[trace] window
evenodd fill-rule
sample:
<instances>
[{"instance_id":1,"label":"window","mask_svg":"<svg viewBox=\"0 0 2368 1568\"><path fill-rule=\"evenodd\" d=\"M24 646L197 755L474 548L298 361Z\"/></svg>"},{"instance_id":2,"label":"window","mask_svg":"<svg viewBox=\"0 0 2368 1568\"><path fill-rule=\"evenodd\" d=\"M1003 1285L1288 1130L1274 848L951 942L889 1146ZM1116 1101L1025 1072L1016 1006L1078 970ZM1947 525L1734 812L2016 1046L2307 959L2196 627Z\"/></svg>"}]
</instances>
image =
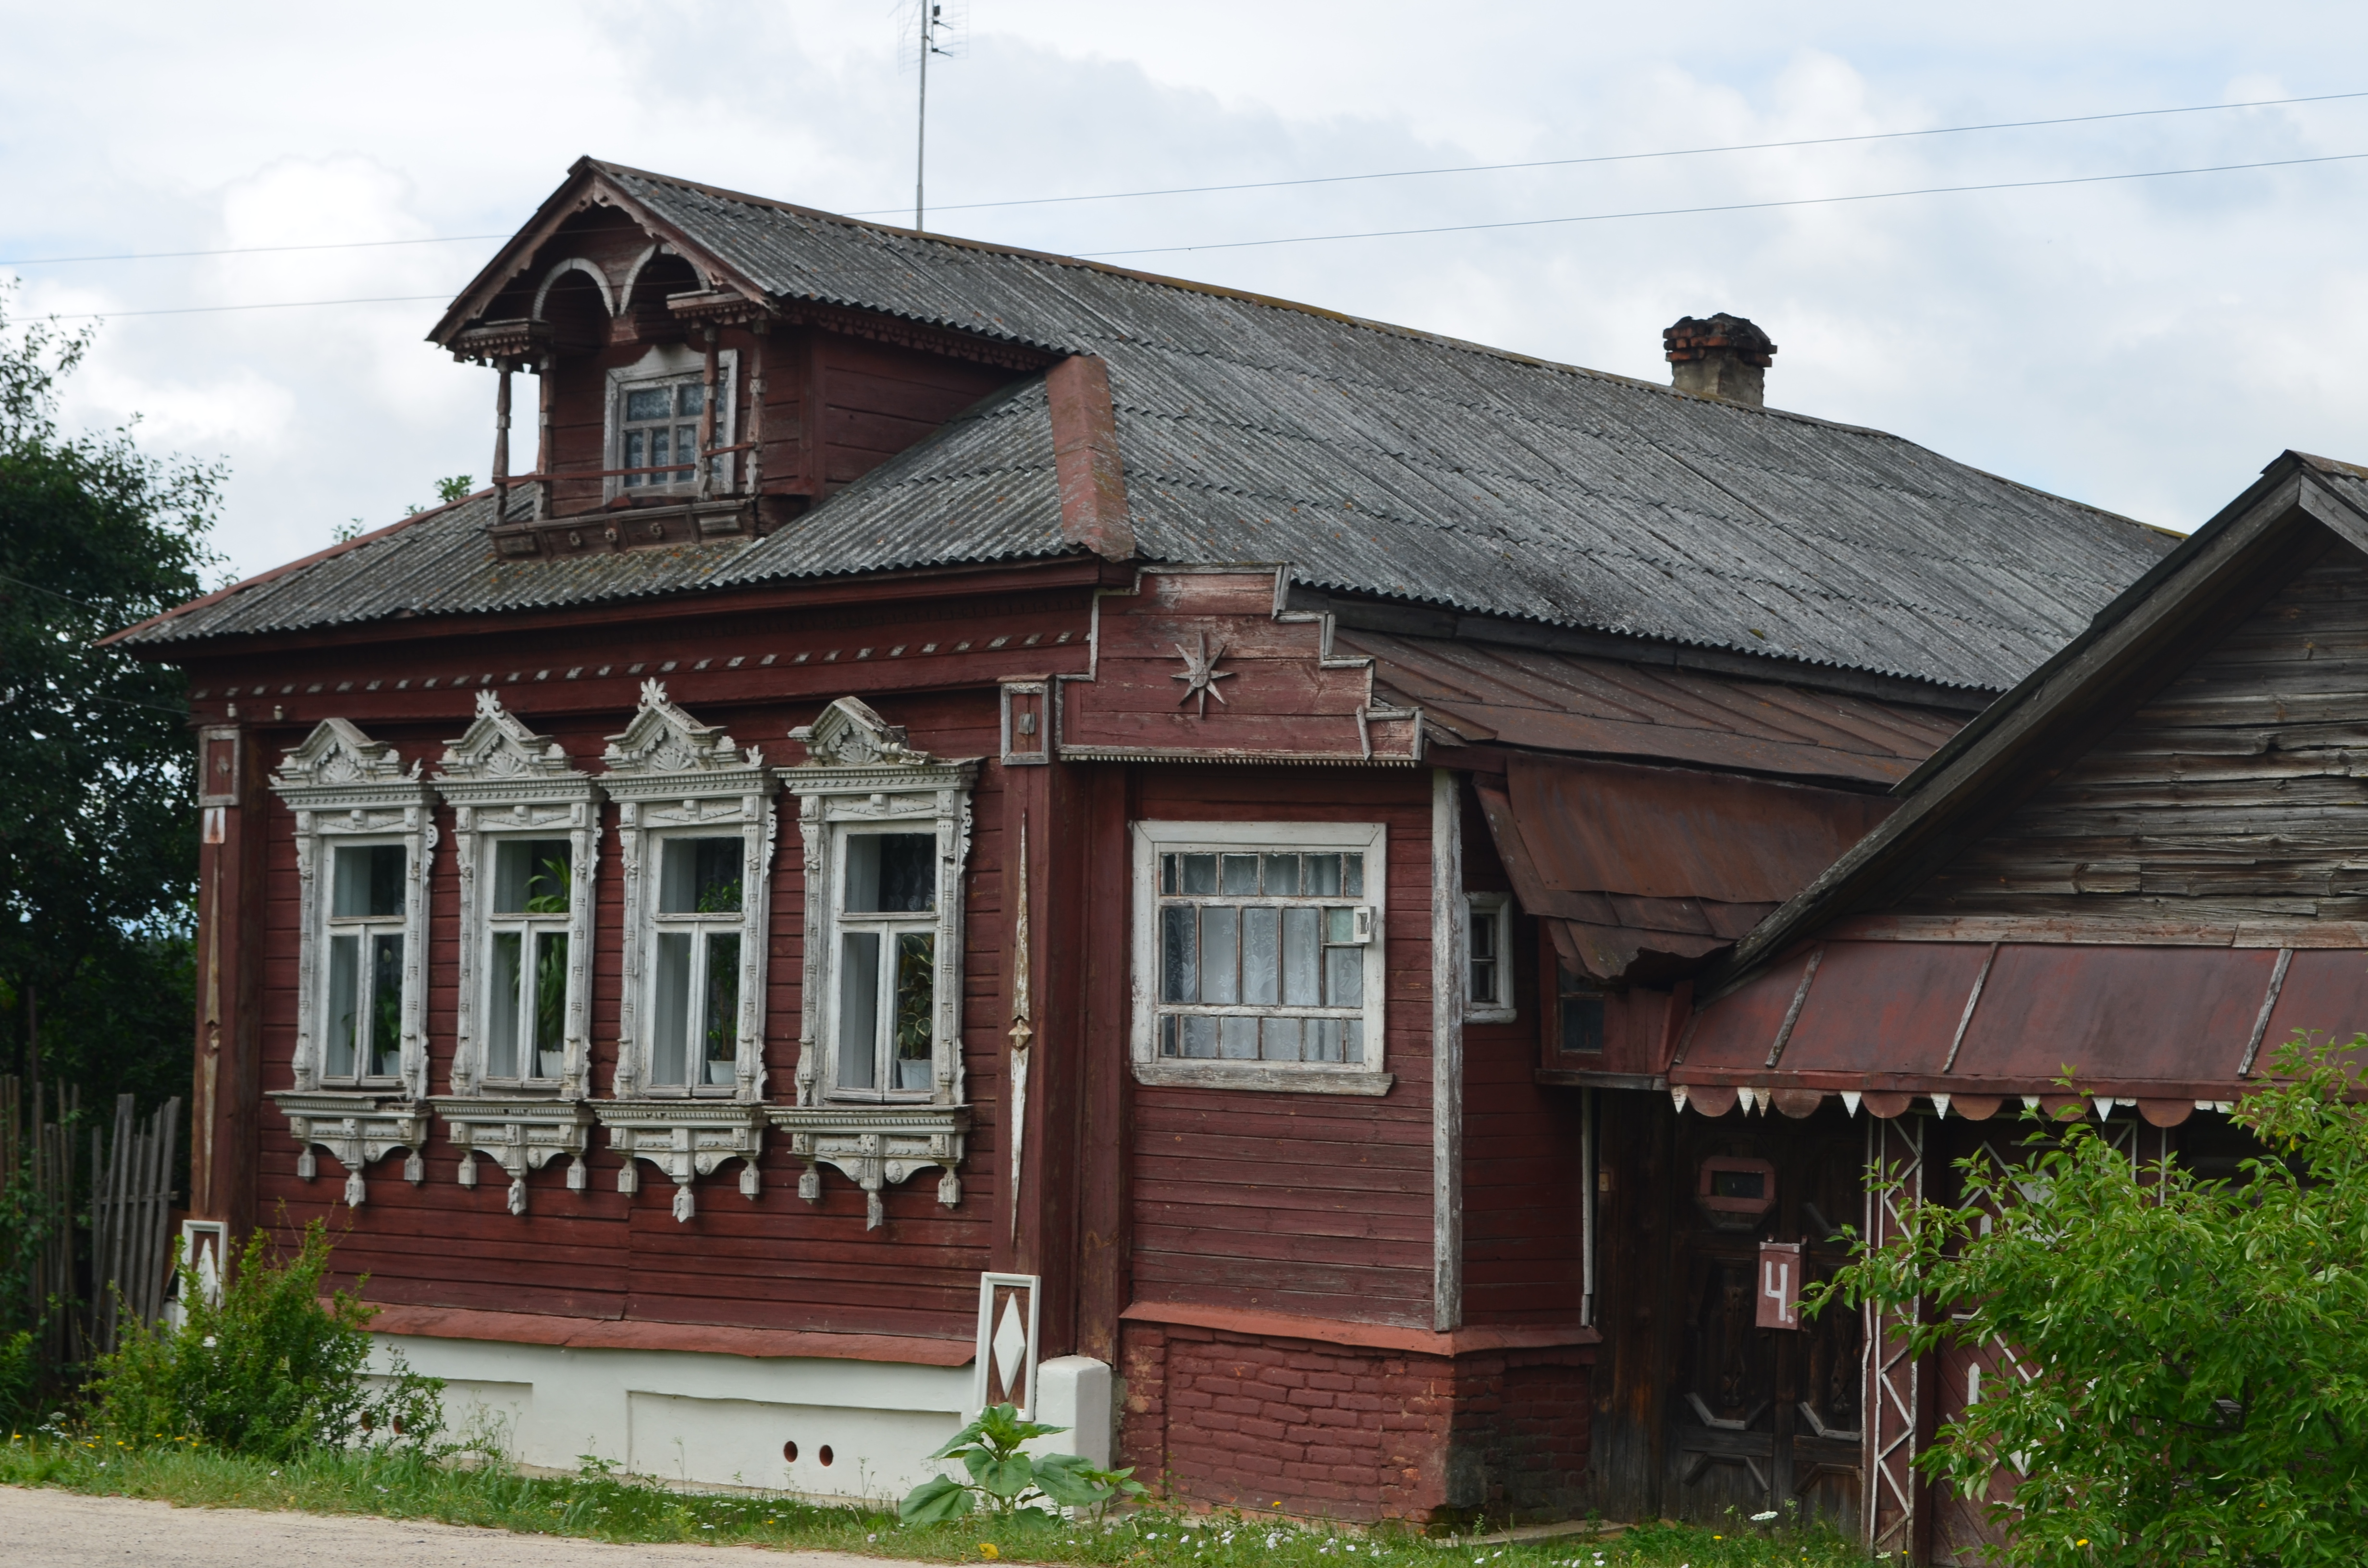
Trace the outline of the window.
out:
<instances>
[{"instance_id":1,"label":"window","mask_svg":"<svg viewBox=\"0 0 2368 1568\"><path fill-rule=\"evenodd\" d=\"M1511 934L1511 904L1507 895L1500 892L1474 892L1467 895L1468 946L1465 1000L1468 1022L1507 1022L1516 1017Z\"/></svg>"},{"instance_id":2,"label":"window","mask_svg":"<svg viewBox=\"0 0 2368 1568\"><path fill-rule=\"evenodd\" d=\"M620 476L625 489L685 487L694 481L700 425L704 395L703 377L621 385L618 425L620 445L617 467L629 471L657 468L661 472L626 472ZM666 466L679 460L686 465L676 470ZM718 445L730 444L720 432L716 438Z\"/></svg>"},{"instance_id":3,"label":"window","mask_svg":"<svg viewBox=\"0 0 2368 1568\"><path fill-rule=\"evenodd\" d=\"M1383 829L1367 825L1138 824L1139 994L1143 996L1137 1051L1139 1074L1152 1081L1231 1082L1245 1086L1316 1086L1328 1074L1348 1077L1376 1074L1380 1069L1383 967L1379 929Z\"/></svg>"},{"instance_id":4,"label":"window","mask_svg":"<svg viewBox=\"0 0 2368 1568\"><path fill-rule=\"evenodd\" d=\"M841 828L835 924L837 931L833 1028L833 1093L839 1097L928 1096L933 1088L938 847L937 834Z\"/></svg>"},{"instance_id":5,"label":"window","mask_svg":"<svg viewBox=\"0 0 2368 1568\"><path fill-rule=\"evenodd\" d=\"M573 846L568 840L510 836L495 840L493 890L487 933L484 1073L488 1079L558 1081L565 1068L571 910L574 879Z\"/></svg>"},{"instance_id":6,"label":"window","mask_svg":"<svg viewBox=\"0 0 2368 1568\"><path fill-rule=\"evenodd\" d=\"M1553 1036L1554 1048L1562 1056L1600 1054L1605 1045L1606 998L1602 986L1564 961L1556 965L1555 1007Z\"/></svg>"},{"instance_id":7,"label":"window","mask_svg":"<svg viewBox=\"0 0 2368 1568\"><path fill-rule=\"evenodd\" d=\"M744 898L744 838L735 833L728 836L673 836L658 841L659 891L653 932L653 1039L649 1083L655 1087L722 1086L734 1085L737 1055Z\"/></svg>"},{"instance_id":8,"label":"window","mask_svg":"<svg viewBox=\"0 0 2368 1568\"><path fill-rule=\"evenodd\" d=\"M364 1078L392 1080L400 1075L406 915L406 850L402 843L334 846L327 929L327 971L322 1075L324 1080L353 1082Z\"/></svg>"}]
</instances>

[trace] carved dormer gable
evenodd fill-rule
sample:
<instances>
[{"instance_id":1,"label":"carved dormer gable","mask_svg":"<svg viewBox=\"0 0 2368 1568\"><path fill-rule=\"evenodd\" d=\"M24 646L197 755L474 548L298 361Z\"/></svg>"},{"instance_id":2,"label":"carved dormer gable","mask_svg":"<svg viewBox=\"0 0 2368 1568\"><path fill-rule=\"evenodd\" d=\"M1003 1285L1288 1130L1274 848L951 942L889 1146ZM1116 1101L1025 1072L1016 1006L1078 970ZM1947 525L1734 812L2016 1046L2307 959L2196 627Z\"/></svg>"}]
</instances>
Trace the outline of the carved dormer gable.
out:
<instances>
[{"instance_id":1,"label":"carved dormer gable","mask_svg":"<svg viewBox=\"0 0 2368 1568\"><path fill-rule=\"evenodd\" d=\"M393 744L374 740L348 721L334 717L323 720L301 745L285 754L273 786L284 791L292 789L344 790L416 781L420 770L416 761L406 774Z\"/></svg>"},{"instance_id":2,"label":"carved dormer gable","mask_svg":"<svg viewBox=\"0 0 2368 1568\"><path fill-rule=\"evenodd\" d=\"M700 723L669 699L663 683L654 678L643 682L639 710L623 733L610 737L602 761L611 775L706 773L762 767L762 755L757 748L741 748L719 727Z\"/></svg>"},{"instance_id":3,"label":"carved dormer gable","mask_svg":"<svg viewBox=\"0 0 2368 1568\"><path fill-rule=\"evenodd\" d=\"M484 688L476 695L476 717L463 736L450 742L434 778L438 783L574 779L583 776L571 766L564 748L549 737L537 734L503 707L496 692Z\"/></svg>"},{"instance_id":4,"label":"carved dormer gable","mask_svg":"<svg viewBox=\"0 0 2368 1568\"><path fill-rule=\"evenodd\" d=\"M908 746L905 727L890 725L860 699L848 695L832 702L813 724L791 730L791 738L803 743L808 752L807 767L865 767L899 764L926 767L935 761L928 753Z\"/></svg>"}]
</instances>

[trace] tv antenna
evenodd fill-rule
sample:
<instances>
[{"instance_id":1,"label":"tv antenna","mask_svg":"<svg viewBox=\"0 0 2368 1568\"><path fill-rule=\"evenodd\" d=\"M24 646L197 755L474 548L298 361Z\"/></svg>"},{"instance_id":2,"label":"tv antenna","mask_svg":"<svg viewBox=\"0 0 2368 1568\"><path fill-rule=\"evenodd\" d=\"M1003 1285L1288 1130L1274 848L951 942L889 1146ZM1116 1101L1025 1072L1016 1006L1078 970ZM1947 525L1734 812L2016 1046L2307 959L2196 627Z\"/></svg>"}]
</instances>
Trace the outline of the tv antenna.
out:
<instances>
[{"instance_id":1,"label":"tv antenna","mask_svg":"<svg viewBox=\"0 0 2368 1568\"><path fill-rule=\"evenodd\" d=\"M932 55L950 59L958 58L965 51L967 32L966 0L914 0L899 17L900 64L910 63L918 74L914 230L920 231L925 227L927 96L929 60Z\"/></svg>"}]
</instances>

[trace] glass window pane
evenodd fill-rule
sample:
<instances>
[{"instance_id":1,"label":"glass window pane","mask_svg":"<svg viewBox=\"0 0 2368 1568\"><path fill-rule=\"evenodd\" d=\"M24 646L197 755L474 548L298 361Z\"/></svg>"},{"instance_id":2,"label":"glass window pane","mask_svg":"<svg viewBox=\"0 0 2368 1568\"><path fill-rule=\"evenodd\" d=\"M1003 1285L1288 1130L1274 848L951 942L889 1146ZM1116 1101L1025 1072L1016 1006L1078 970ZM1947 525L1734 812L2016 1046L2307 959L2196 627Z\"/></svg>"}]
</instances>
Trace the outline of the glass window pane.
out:
<instances>
[{"instance_id":1,"label":"glass window pane","mask_svg":"<svg viewBox=\"0 0 2368 1568\"><path fill-rule=\"evenodd\" d=\"M875 931L849 931L841 935L838 998L838 1085L844 1089L870 1089L876 1088L881 934Z\"/></svg>"},{"instance_id":2,"label":"glass window pane","mask_svg":"<svg viewBox=\"0 0 2368 1568\"><path fill-rule=\"evenodd\" d=\"M1165 854L1160 857L1161 869L1161 893L1173 895L1178 892L1178 855Z\"/></svg>"},{"instance_id":3,"label":"glass window pane","mask_svg":"<svg viewBox=\"0 0 2368 1568\"><path fill-rule=\"evenodd\" d=\"M630 388L626 392L625 419L638 421L666 418L669 414L669 389L663 386Z\"/></svg>"},{"instance_id":4,"label":"glass window pane","mask_svg":"<svg viewBox=\"0 0 2368 1568\"><path fill-rule=\"evenodd\" d=\"M377 1076L395 1076L399 1071L404 938L400 933L373 933L371 939L370 967L370 1073Z\"/></svg>"},{"instance_id":5,"label":"glass window pane","mask_svg":"<svg viewBox=\"0 0 2368 1568\"><path fill-rule=\"evenodd\" d=\"M850 834L846 836L845 909L848 913L914 913L930 911L935 905L937 859L935 833L916 834Z\"/></svg>"},{"instance_id":6,"label":"glass window pane","mask_svg":"<svg viewBox=\"0 0 2368 1568\"><path fill-rule=\"evenodd\" d=\"M1475 961L1496 958L1497 920L1492 911L1474 911L1470 915L1468 938L1470 957Z\"/></svg>"},{"instance_id":7,"label":"glass window pane","mask_svg":"<svg viewBox=\"0 0 2368 1568\"><path fill-rule=\"evenodd\" d=\"M1351 1064L1361 1063L1363 1060L1362 1040L1362 1021L1359 1019L1339 1020L1340 1036L1342 1046L1341 1060Z\"/></svg>"},{"instance_id":8,"label":"glass window pane","mask_svg":"<svg viewBox=\"0 0 2368 1568\"><path fill-rule=\"evenodd\" d=\"M402 845L339 846L335 849L332 896L332 917L400 917L404 912L404 877L406 852Z\"/></svg>"},{"instance_id":9,"label":"glass window pane","mask_svg":"<svg viewBox=\"0 0 2368 1568\"><path fill-rule=\"evenodd\" d=\"M1325 952L1326 1005L1336 1006L1361 1006L1363 1002L1361 983L1364 954L1360 947L1329 948Z\"/></svg>"},{"instance_id":10,"label":"glass window pane","mask_svg":"<svg viewBox=\"0 0 2368 1568\"><path fill-rule=\"evenodd\" d=\"M643 467L645 454L643 432L630 429L625 436L620 466L628 469ZM628 486L638 486L646 483L646 475L629 473L623 476L623 483Z\"/></svg>"},{"instance_id":11,"label":"glass window pane","mask_svg":"<svg viewBox=\"0 0 2368 1568\"><path fill-rule=\"evenodd\" d=\"M654 1085L680 1086L686 1084L690 1002L692 935L688 932L662 932L657 937L652 1028L652 1058L651 1081Z\"/></svg>"},{"instance_id":12,"label":"glass window pane","mask_svg":"<svg viewBox=\"0 0 2368 1568\"><path fill-rule=\"evenodd\" d=\"M1269 1061L1295 1062L1302 1058L1302 1036L1304 1020L1297 1018L1269 1018L1262 1019L1262 1056Z\"/></svg>"},{"instance_id":13,"label":"glass window pane","mask_svg":"<svg viewBox=\"0 0 2368 1568\"><path fill-rule=\"evenodd\" d=\"M1220 891L1225 895L1255 895L1258 891L1258 856L1228 854L1221 858Z\"/></svg>"},{"instance_id":14,"label":"glass window pane","mask_svg":"<svg viewBox=\"0 0 2368 1568\"><path fill-rule=\"evenodd\" d=\"M695 460L699 449L696 425L677 426L675 450L677 460L688 462Z\"/></svg>"},{"instance_id":15,"label":"glass window pane","mask_svg":"<svg viewBox=\"0 0 2368 1568\"><path fill-rule=\"evenodd\" d=\"M649 444L649 467L665 468L672 457L671 428L661 426L651 428L646 435Z\"/></svg>"},{"instance_id":16,"label":"glass window pane","mask_svg":"<svg viewBox=\"0 0 2368 1568\"><path fill-rule=\"evenodd\" d=\"M906 931L896 937L894 1066L894 1087L901 1090L927 1090L932 1087L933 1071L934 933Z\"/></svg>"},{"instance_id":17,"label":"glass window pane","mask_svg":"<svg viewBox=\"0 0 2368 1568\"><path fill-rule=\"evenodd\" d=\"M565 1013L569 942L565 932L541 932L537 935L534 977L533 1046L536 1052L535 1076L556 1079L564 1069L565 1040Z\"/></svg>"},{"instance_id":18,"label":"glass window pane","mask_svg":"<svg viewBox=\"0 0 2368 1568\"><path fill-rule=\"evenodd\" d=\"M1355 912L1353 908L1334 906L1325 909L1325 939L1327 943L1345 944L1353 942L1355 938Z\"/></svg>"},{"instance_id":19,"label":"glass window pane","mask_svg":"<svg viewBox=\"0 0 2368 1568\"><path fill-rule=\"evenodd\" d=\"M1226 1017L1217 1020L1219 1027L1219 1054L1221 1058L1231 1060L1256 1060L1258 1056L1258 1020L1253 1017Z\"/></svg>"},{"instance_id":20,"label":"glass window pane","mask_svg":"<svg viewBox=\"0 0 2368 1568\"><path fill-rule=\"evenodd\" d=\"M523 937L518 932L496 932L493 937L488 975L485 1074L490 1077L505 1079L518 1077L518 1032L521 1006L521 966Z\"/></svg>"},{"instance_id":21,"label":"glass window pane","mask_svg":"<svg viewBox=\"0 0 2368 1568\"><path fill-rule=\"evenodd\" d=\"M662 842L659 914L738 914L741 909L742 840L737 835L727 837L670 838Z\"/></svg>"},{"instance_id":22,"label":"glass window pane","mask_svg":"<svg viewBox=\"0 0 2368 1568\"><path fill-rule=\"evenodd\" d=\"M1280 911L1273 906L1253 906L1241 911L1241 1001L1247 1004L1273 1004L1280 999Z\"/></svg>"},{"instance_id":23,"label":"glass window pane","mask_svg":"<svg viewBox=\"0 0 2368 1568\"><path fill-rule=\"evenodd\" d=\"M1163 1015L1159 1020L1160 1055L1167 1057L1174 1057L1179 1054L1178 1040L1178 1017L1173 1015Z\"/></svg>"},{"instance_id":24,"label":"glass window pane","mask_svg":"<svg viewBox=\"0 0 2368 1568\"><path fill-rule=\"evenodd\" d=\"M678 401L677 412L685 416L696 416L700 413L703 405L704 386L702 381L689 381L680 384L677 392Z\"/></svg>"},{"instance_id":25,"label":"glass window pane","mask_svg":"<svg viewBox=\"0 0 2368 1568\"><path fill-rule=\"evenodd\" d=\"M1304 881L1302 892L1308 896L1337 896L1340 893L1341 863L1342 858L1338 853L1304 856Z\"/></svg>"},{"instance_id":26,"label":"glass window pane","mask_svg":"<svg viewBox=\"0 0 2368 1568\"><path fill-rule=\"evenodd\" d=\"M569 893L572 884L572 846L566 839L533 839L502 838L495 843L493 912L497 915L518 914L562 915L567 913Z\"/></svg>"},{"instance_id":27,"label":"glass window pane","mask_svg":"<svg viewBox=\"0 0 2368 1568\"><path fill-rule=\"evenodd\" d=\"M1213 894L1216 891L1216 856L1209 854L1192 854L1180 857L1182 867L1182 892L1187 894Z\"/></svg>"},{"instance_id":28,"label":"glass window pane","mask_svg":"<svg viewBox=\"0 0 2368 1568\"><path fill-rule=\"evenodd\" d=\"M1341 1040L1341 1020L1335 1018L1306 1019L1304 1061L1338 1062L1343 1060Z\"/></svg>"},{"instance_id":29,"label":"glass window pane","mask_svg":"<svg viewBox=\"0 0 2368 1568\"><path fill-rule=\"evenodd\" d=\"M1199 1001L1195 905L1162 905L1161 1000L1172 1003L1190 1003Z\"/></svg>"},{"instance_id":30,"label":"glass window pane","mask_svg":"<svg viewBox=\"0 0 2368 1568\"><path fill-rule=\"evenodd\" d=\"M357 1059L360 966L360 937L353 934L330 937L329 1003L324 1041L324 1074L329 1077L347 1078L355 1074Z\"/></svg>"},{"instance_id":31,"label":"glass window pane","mask_svg":"<svg viewBox=\"0 0 2368 1568\"><path fill-rule=\"evenodd\" d=\"M1341 856L1342 874L1341 893L1347 896L1361 896L1364 891L1363 868L1364 856L1351 853Z\"/></svg>"},{"instance_id":32,"label":"glass window pane","mask_svg":"<svg viewBox=\"0 0 2368 1568\"><path fill-rule=\"evenodd\" d=\"M1201 907L1200 963L1201 1000L1207 1003L1228 1004L1240 1001L1237 970L1237 937L1240 911L1231 905L1210 905Z\"/></svg>"},{"instance_id":33,"label":"glass window pane","mask_svg":"<svg viewBox=\"0 0 2368 1568\"><path fill-rule=\"evenodd\" d=\"M1604 1002L1600 996L1565 994L1560 1001L1562 1018L1560 1050L1571 1052L1596 1052L1603 1050L1605 1014Z\"/></svg>"},{"instance_id":34,"label":"glass window pane","mask_svg":"<svg viewBox=\"0 0 2368 1568\"><path fill-rule=\"evenodd\" d=\"M1187 1058L1211 1059L1217 1055L1217 1019L1207 1016L1185 1016L1178 1019L1182 1040L1182 1055Z\"/></svg>"},{"instance_id":35,"label":"glass window pane","mask_svg":"<svg viewBox=\"0 0 2368 1568\"><path fill-rule=\"evenodd\" d=\"M1470 965L1467 999L1476 1005L1496 1006L1498 1001L1497 976L1497 965L1494 960L1475 960Z\"/></svg>"},{"instance_id":36,"label":"glass window pane","mask_svg":"<svg viewBox=\"0 0 2368 1568\"><path fill-rule=\"evenodd\" d=\"M1320 1006L1318 958L1318 911L1311 906L1295 906L1281 910L1282 943L1282 1002L1289 1006Z\"/></svg>"},{"instance_id":37,"label":"glass window pane","mask_svg":"<svg viewBox=\"0 0 2368 1568\"><path fill-rule=\"evenodd\" d=\"M702 1010L704 1083L710 1085L731 1085L735 1081L735 1064L739 1027L740 938L738 932L710 932L706 935Z\"/></svg>"},{"instance_id":38,"label":"glass window pane","mask_svg":"<svg viewBox=\"0 0 2368 1568\"><path fill-rule=\"evenodd\" d=\"M1264 892L1269 896L1295 896L1299 891L1299 857L1294 854L1269 854L1264 857Z\"/></svg>"}]
</instances>

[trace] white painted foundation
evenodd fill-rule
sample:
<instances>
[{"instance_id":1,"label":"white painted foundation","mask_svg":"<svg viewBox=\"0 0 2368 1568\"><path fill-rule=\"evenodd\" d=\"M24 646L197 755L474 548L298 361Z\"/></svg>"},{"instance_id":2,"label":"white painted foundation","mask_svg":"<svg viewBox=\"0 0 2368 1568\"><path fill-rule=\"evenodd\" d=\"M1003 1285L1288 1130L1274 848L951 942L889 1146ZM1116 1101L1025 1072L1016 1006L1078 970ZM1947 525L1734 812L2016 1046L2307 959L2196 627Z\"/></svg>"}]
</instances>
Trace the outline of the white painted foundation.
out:
<instances>
[{"instance_id":1,"label":"white painted foundation","mask_svg":"<svg viewBox=\"0 0 2368 1568\"><path fill-rule=\"evenodd\" d=\"M895 1501L939 1468L926 1459L967 1420L972 1369L822 1358L761 1358L698 1352L589 1349L380 1334L371 1369L384 1372L388 1350L399 1350L414 1371L444 1379L449 1435L497 1426L517 1462L575 1471L587 1455L667 1481L777 1489L820 1498ZM784 1445L792 1443L798 1458L785 1459Z\"/></svg>"}]
</instances>

